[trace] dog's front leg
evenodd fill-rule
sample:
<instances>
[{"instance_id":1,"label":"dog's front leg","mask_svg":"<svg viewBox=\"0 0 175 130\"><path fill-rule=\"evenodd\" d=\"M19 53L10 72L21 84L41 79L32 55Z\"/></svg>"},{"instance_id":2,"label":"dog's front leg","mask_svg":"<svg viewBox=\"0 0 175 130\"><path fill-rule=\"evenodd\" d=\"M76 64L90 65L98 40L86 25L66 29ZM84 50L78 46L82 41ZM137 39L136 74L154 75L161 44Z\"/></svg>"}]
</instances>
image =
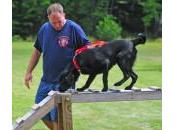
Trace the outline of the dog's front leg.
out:
<instances>
[{"instance_id":1,"label":"dog's front leg","mask_svg":"<svg viewBox=\"0 0 175 130\"><path fill-rule=\"evenodd\" d=\"M77 88L77 91L83 91L88 88L89 88L90 85L96 76L96 74L91 74L93 75L89 75L88 79L85 84L82 88Z\"/></svg>"},{"instance_id":2,"label":"dog's front leg","mask_svg":"<svg viewBox=\"0 0 175 130\"><path fill-rule=\"evenodd\" d=\"M103 82L104 88L103 86L102 92L109 90L108 89L108 71L105 71L103 74Z\"/></svg>"}]
</instances>

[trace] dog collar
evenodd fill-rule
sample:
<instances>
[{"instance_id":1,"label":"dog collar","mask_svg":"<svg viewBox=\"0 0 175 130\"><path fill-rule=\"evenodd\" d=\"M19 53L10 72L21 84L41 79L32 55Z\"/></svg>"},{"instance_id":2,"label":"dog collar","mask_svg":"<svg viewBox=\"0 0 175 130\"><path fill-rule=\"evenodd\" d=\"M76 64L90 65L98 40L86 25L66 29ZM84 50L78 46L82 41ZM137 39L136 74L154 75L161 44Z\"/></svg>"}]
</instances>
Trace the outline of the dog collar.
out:
<instances>
[{"instance_id":1,"label":"dog collar","mask_svg":"<svg viewBox=\"0 0 175 130\"><path fill-rule=\"evenodd\" d=\"M72 61L74 66L79 73L80 71L80 66L76 59L75 60L76 55L74 56Z\"/></svg>"}]
</instances>

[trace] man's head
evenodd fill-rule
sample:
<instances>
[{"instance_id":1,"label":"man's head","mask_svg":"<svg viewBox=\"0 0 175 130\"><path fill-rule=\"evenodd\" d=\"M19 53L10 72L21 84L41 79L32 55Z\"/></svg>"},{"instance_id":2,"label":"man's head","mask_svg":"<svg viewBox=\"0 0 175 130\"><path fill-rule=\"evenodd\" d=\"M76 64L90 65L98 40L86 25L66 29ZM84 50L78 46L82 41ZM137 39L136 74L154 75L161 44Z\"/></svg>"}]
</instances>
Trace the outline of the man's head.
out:
<instances>
[{"instance_id":1,"label":"man's head","mask_svg":"<svg viewBox=\"0 0 175 130\"><path fill-rule=\"evenodd\" d=\"M49 21L53 27L54 29L58 31L59 30L61 30L64 25L66 20L65 19L65 13L64 13L62 5L58 3L53 3L55 4L52 4L48 7L47 12L48 17Z\"/></svg>"}]
</instances>

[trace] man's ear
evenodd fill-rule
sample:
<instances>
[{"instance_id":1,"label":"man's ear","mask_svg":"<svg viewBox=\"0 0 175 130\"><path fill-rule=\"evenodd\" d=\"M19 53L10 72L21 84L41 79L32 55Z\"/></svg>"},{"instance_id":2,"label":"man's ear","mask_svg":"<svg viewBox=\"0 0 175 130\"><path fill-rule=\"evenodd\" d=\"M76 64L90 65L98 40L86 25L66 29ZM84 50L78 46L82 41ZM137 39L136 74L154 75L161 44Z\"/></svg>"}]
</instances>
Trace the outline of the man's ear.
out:
<instances>
[{"instance_id":1,"label":"man's ear","mask_svg":"<svg viewBox=\"0 0 175 130\"><path fill-rule=\"evenodd\" d=\"M63 13L63 16L66 17L66 15L67 14Z\"/></svg>"},{"instance_id":2,"label":"man's ear","mask_svg":"<svg viewBox=\"0 0 175 130\"><path fill-rule=\"evenodd\" d=\"M47 15L47 18L50 19L50 17L51 16Z\"/></svg>"}]
</instances>

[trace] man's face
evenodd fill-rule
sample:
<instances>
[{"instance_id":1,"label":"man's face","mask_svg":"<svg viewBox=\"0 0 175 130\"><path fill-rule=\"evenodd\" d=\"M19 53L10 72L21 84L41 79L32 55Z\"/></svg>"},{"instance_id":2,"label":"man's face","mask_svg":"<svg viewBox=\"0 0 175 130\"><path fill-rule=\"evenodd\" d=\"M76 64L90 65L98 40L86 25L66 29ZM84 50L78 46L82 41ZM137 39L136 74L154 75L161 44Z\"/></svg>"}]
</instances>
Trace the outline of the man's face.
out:
<instances>
[{"instance_id":1,"label":"man's face","mask_svg":"<svg viewBox=\"0 0 175 130\"><path fill-rule=\"evenodd\" d=\"M65 21L65 15L66 14L57 12L53 12L48 16L49 22L50 22L54 29L58 31L59 30L61 30L64 25Z\"/></svg>"}]
</instances>

